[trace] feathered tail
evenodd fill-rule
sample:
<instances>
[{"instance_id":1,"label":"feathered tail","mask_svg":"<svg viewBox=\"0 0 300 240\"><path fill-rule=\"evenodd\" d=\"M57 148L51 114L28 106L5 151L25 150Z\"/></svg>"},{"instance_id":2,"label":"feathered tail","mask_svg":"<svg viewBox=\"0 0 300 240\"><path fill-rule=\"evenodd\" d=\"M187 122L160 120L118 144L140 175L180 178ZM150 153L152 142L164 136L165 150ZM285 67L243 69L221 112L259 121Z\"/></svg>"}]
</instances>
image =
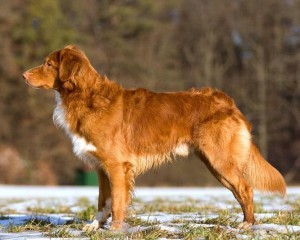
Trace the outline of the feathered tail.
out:
<instances>
[{"instance_id":1,"label":"feathered tail","mask_svg":"<svg viewBox=\"0 0 300 240\"><path fill-rule=\"evenodd\" d=\"M275 192L285 196L286 192L286 185L284 180L281 174L263 158L256 146L252 142L250 149L250 158L245 169L245 177L249 184L254 188L261 191L270 192Z\"/></svg>"}]
</instances>

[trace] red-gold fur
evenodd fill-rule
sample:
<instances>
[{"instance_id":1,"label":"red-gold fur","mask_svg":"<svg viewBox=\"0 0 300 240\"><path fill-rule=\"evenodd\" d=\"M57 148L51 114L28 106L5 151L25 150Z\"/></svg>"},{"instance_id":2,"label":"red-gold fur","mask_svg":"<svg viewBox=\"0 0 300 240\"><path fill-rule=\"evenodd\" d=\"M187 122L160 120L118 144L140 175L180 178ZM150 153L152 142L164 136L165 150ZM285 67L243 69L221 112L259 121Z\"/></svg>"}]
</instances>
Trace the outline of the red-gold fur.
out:
<instances>
[{"instance_id":1,"label":"red-gold fur","mask_svg":"<svg viewBox=\"0 0 300 240\"><path fill-rule=\"evenodd\" d=\"M112 229L121 228L126 215L126 209L131 200L131 195L135 177L153 166L157 166L168 160L172 160L174 155L187 156L190 148L195 149L199 154L214 176L226 187L231 190L241 206L244 214L244 224L254 224L253 201L253 188L265 191L277 192L284 195L286 190L284 181L280 173L264 160L251 139L251 126L236 106L233 100L223 92L209 88L191 90L183 92L155 93L145 89L127 90L97 73L84 53L76 47L68 46L50 54L46 59L45 64L29 70L23 74L26 81L29 85L38 88L55 89L57 93L57 108L54 114L54 118L58 125L62 126L70 137L74 146L74 152L81 158L91 163L98 169L99 183L99 210L98 223L92 227L98 229L112 212Z\"/></svg>"}]
</instances>

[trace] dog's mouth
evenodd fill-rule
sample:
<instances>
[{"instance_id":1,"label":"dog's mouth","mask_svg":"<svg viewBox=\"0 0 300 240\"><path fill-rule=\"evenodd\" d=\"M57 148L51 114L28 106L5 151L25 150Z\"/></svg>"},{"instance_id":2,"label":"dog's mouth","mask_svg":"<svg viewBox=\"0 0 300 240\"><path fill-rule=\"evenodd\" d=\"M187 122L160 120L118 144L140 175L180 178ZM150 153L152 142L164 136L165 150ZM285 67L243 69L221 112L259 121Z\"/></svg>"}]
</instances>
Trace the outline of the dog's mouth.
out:
<instances>
[{"instance_id":1,"label":"dog's mouth","mask_svg":"<svg viewBox=\"0 0 300 240\"><path fill-rule=\"evenodd\" d=\"M49 86L45 85L35 85L30 82L29 79L25 79L25 83L29 86L35 89L49 89Z\"/></svg>"},{"instance_id":2,"label":"dog's mouth","mask_svg":"<svg viewBox=\"0 0 300 240\"><path fill-rule=\"evenodd\" d=\"M36 81L31 75L31 79L29 75L30 74L25 73L24 75L23 73L23 77L24 79L26 84L31 87L35 89L44 89L49 90L47 89L52 89L52 87L47 84L46 84L41 81Z\"/></svg>"},{"instance_id":3,"label":"dog's mouth","mask_svg":"<svg viewBox=\"0 0 300 240\"><path fill-rule=\"evenodd\" d=\"M30 80L30 73L26 72L23 74L23 78L25 81L25 83L31 87L38 89L39 87L40 86L33 85Z\"/></svg>"}]
</instances>

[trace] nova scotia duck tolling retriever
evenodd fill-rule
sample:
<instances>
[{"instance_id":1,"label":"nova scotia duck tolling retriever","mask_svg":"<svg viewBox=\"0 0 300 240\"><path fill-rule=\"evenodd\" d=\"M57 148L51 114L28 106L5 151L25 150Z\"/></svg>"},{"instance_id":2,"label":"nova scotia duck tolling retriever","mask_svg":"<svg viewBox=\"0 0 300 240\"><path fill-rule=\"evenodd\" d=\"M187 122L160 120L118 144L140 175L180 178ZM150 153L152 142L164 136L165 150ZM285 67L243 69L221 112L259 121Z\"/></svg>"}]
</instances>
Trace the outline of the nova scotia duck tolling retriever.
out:
<instances>
[{"instance_id":1,"label":"nova scotia duck tolling retriever","mask_svg":"<svg viewBox=\"0 0 300 240\"><path fill-rule=\"evenodd\" d=\"M135 179L138 175L148 170L171 160L176 156L188 156L190 151L194 150L218 181L231 191L241 206L245 218L239 227L247 228L254 223L253 190L255 189L267 192L276 192L282 195L286 193L285 181L279 172L264 159L251 139L251 126L237 107L233 99L221 91L212 88L192 89L187 91L175 92L157 93L141 88L128 90L98 73L93 67L84 52L75 46L69 45L62 49L53 52L46 57L44 64L26 71L23 76L27 84L35 88L56 90L56 106L53 116L55 124L64 130L72 142L75 155L95 168L98 174L99 186L98 212L93 222L85 226L84 230L95 230L101 227L112 214L110 229L125 230L126 226L125 220L128 206L131 200Z\"/></svg>"}]
</instances>

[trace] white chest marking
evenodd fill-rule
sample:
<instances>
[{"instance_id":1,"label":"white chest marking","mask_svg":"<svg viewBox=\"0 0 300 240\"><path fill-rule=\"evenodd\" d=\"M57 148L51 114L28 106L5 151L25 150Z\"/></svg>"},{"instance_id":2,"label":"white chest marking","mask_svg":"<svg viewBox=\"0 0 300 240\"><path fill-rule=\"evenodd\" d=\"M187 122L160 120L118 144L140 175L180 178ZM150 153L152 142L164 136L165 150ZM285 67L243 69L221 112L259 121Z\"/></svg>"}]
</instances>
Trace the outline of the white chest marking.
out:
<instances>
[{"instance_id":1,"label":"white chest marking","mask_svg":"<svg viewBox=\"0 0 300 240\"><path fill-rule=\"evenodd\" d=\"M72 142L73 146L73 151L76 156L90 164L94 165L94 163L98 161L97 160L90 152L96 151L97 149L93 144L88 142L85 138L73 133L70 129L68 124L65 119L65 111L62 105L62 102L59 93L58 94L57 91L55 96L57 104L53 114L53 120L56 126L57 126L64 129L66 133L70 138Z\"/></svg>"},{"instance_id":2,"label":"white chest marking","mask_svg":"<svg viewBox=\"0 0 300 240\"><path fill-rule=\"evenodd\" d=\"M95 146L91 143L88 143L85 138L79 136L75 134L73 134L70 136L72 141L73 147L73 151L78 157L83 158L85 157L81 155L85 155L88 152L92 152L97 150Z\"/></svg>"}]
</instances>

